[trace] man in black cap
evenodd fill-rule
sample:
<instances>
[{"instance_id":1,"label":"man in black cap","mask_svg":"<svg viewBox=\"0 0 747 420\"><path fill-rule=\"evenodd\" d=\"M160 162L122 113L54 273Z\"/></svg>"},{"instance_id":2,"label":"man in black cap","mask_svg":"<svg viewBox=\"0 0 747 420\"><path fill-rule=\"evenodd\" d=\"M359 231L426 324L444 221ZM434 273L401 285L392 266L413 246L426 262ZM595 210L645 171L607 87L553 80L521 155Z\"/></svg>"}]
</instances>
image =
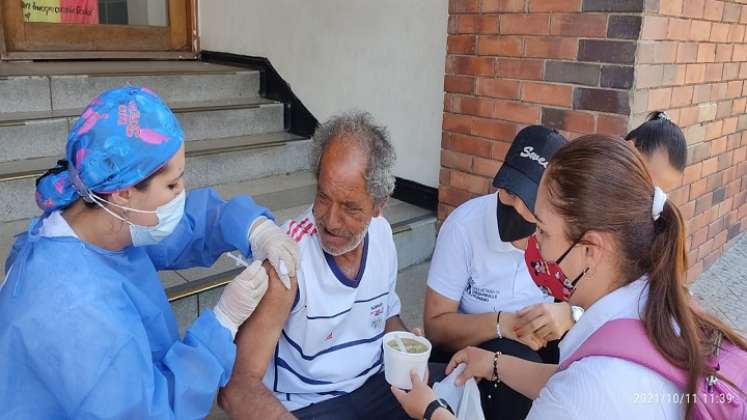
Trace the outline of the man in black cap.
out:
<instances>
[{"instance_id":1,"label":"man in black cap","mask_svg":"<svg viewBox=\"0 0 747 420\"><path fill-rule=\"evenodd\" d=\"M451 353L471 345L537 362L557 362L557 341L573 324L572 310L567 303L556 303L533 282L523 256L529 237L535 232L534 204L539 183L552 155L568 141L555 130L540 126L531 126L519 131L492 183L498 192L469 200L453 211L441 227L429 272L425 304L424 322L427 335L434 345L434 361L448 361ZM502 384L494 391L491 384L481 382L480 386L486 418L497 418L499 409L501 419L526 418L532 401ZM546 346L554 351L537 351ZM491 399L486 398L492 392Z\"/></svg>"}]
</instances>

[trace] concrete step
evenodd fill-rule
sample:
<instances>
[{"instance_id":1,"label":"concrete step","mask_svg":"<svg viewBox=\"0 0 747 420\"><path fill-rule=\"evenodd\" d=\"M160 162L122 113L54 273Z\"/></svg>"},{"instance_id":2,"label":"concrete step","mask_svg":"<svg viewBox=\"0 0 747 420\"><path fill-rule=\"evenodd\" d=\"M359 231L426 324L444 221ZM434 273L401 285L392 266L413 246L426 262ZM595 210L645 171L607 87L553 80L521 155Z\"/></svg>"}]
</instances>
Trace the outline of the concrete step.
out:
<instances>
[{"instance_id":1,"label":"concrete step","mask_svg":"<svg viewBox=\"0 0 747 420\"><path fill-rule=\"evenodd\" d=\"M162 278L162 282L170 298L182 333L196 318L202 309L214 306L225 284L241 271L234 261L223 255L211 268L196 268L165 274ZM261 204L272 210L278 222L282 223L304 211L312 203L315 192L315 180L310 173L304 171L246 182L222 185L215 187L225 198L241 193L251 194ZM384 211L384 215L391 224L398 253L399 270L404 270L430 259L435 244L436 230L436 218L432 212L392 198Z\"/></svg>"},{"instance_id":2,"label":"concrete step","mask_svg":"<svg viewBox=\"0 0 747 420\"><path fill-rule=\"evenodd\" d=\"M251 136L188 142L186 146L188 162L185 175L187 184L190 188L194 188L243 181L296 171L308 168L308 159L309 141L305 139L286 132L278 132ZM0 225L0 244L4 244L10 234L23 229L25 223L6 223L26 220L40 213L34 201L35 179L41 174L55 165L56 158L39 158L30 160L0 163L0 209L0 222L7 225Z\"/></svg>"},{"instance_id":3,"label":"concrete step","mask_svg":"<svg viewBox=\"0 0 747 420\"><path fill-rule=\"evenodd\" d=\"M187 141L243 136L283 131L284 127L284 104L258 97L190 102L174 102L170 104L181 124ZM67 134L82 110L78 108L51 111L0 113L0 162L22 160L60 155L64 148Z\"/></svg>"},{"instance_id":4,"label":"concrete step","mask_svg":"<svg viewBox=\"0 0 747 420\"><path fill-rule=\"evenodd\" d=\"M194 62L144 62L69 62L47 63L3 63L0 67L0 112L43 111L83 107L94 97L104 90L128 84L146 86L157 92L166 102L187 102L249 97L258 95L260 77L258 71Z\"/></svg>"}]
</instances>

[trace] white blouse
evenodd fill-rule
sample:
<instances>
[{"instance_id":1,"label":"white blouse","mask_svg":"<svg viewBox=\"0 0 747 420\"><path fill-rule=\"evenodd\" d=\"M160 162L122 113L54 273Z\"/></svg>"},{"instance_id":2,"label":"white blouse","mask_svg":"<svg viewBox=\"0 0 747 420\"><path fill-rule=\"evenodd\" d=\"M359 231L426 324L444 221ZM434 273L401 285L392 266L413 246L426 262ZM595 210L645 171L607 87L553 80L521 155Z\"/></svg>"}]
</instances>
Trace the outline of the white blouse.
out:
<instances>
[{"instance_id":1,"label":"white blouse","mask_svg":"<svg viewBox=\"0 0 747 420\"><path fill-rule=\"evenodd\" d=\"M609 420L680 419L684 417L683 391L657 373L634 363L613 357L593 356L579 360L564 370L553 375L535 400L527 419L600 419ZM598 329L608 321L623 318L641 318L648 294L648 280L644 277L601 298L585 311L584 315L559 344L561 362L569 357Z\"/></svg>"}]
</instances>

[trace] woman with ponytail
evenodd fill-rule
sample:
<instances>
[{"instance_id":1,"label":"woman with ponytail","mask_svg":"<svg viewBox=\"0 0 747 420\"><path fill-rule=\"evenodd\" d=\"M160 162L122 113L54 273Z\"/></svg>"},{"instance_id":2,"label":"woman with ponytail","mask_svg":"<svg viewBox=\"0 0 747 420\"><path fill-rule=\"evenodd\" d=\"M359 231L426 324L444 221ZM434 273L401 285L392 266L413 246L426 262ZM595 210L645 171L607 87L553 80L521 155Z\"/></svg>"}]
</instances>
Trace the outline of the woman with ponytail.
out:
<instances>
[{"instance_id":1,"label":"woman with ponytail","mask_svg":"<svg viewBox=\"0 0 747 420\"><path fill-rule=\"evenodd\" d=\"M534 400L528 419L663 419L700 418L704 409L713 418L745 418L745 387L747 380L747 342L723 322L699 309L690 299L685 281L686 259L684 226L679 210L653 182L640 155L621 140L594 135L582 137L563 148L554 156L542 178L535 209L538 221L536 237L543 259L558 264L564 276L563 286L569 290L569 302L587 310L560 343L560 365L534 363L469 347L455 354L447 369L448 374L461 362L468 365L457 382L462 383L469 377L502 382ZM414 378L415 387L408 395L399 390L392 390L411 416L422 416L434 396L428 388ZM427 418L449 418L443 409L435 409Z\"/></svg>"}]
</instances>

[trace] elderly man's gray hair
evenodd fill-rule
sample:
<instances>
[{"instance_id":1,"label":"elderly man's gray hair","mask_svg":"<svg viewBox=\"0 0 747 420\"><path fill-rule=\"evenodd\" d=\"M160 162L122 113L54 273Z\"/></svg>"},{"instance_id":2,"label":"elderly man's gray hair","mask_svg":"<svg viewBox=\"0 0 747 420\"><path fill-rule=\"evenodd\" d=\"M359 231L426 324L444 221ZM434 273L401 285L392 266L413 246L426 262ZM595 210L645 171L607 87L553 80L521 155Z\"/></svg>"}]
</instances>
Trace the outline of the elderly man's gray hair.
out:
<instances>
[{"instance_id":1,"label":"elderly man's gray hair","mask_svg":"<svg viewBox=\"0 0 747 420\"><path fill-rule=\"evenodd\" d=\"M313 135L311 150L311 169L318 178L319 174L321 157L327 145L334 139L344 139L358 145L368 156L368 163L365 172L365 177L368 191L377 206L383 204L392 193L395 186L395 178L393 174L393 166L396 159L396 155L386 128L375 124L371 115L364 112L350 112L341 115L335 116L319 126Z\"/></svg>"}]
</instances>

